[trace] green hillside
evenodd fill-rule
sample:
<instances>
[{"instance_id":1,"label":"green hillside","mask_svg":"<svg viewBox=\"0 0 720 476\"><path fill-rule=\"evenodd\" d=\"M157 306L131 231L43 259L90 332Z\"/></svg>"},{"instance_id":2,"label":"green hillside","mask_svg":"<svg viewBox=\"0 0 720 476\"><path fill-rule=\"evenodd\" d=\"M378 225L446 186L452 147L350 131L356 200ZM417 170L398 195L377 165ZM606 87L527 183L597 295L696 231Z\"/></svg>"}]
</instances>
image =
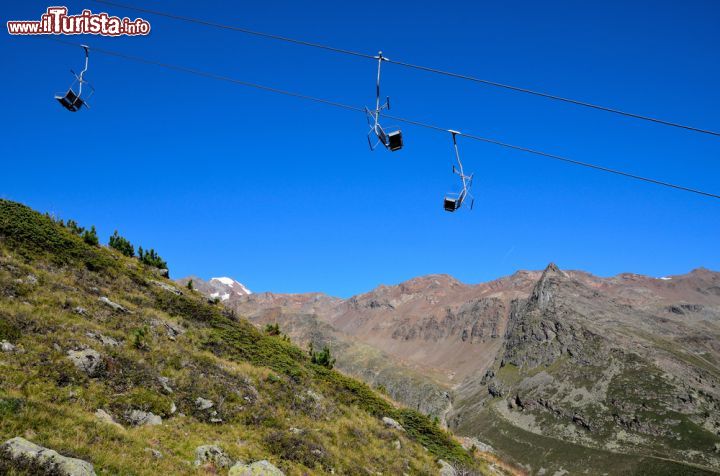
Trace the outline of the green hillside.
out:
<instances>
[{"instance_id":1,"label":"green hillside","mask_svg":"<svg viewBox=\"0 0 720 476\"><path fill-rule=\"evenodd\" d=\"M287 474L439 474L439 458L478 475L489 471L487 463L469 454L426 416L397 406L362 383L310 361L306 353L279 336L265 335L246 321L187 288L179 288L155 268L84 238L65 224L17 203L0 200L0 341L4 341L0 359L0 443L19 436L64 455L93 463L96 474L226 474L232 463L267 460ZM38 474L30 461L10 460L6 454L0 455L0 474ZM195 462L197 447L215 444L224 454ZM404 431L383 423L383 416L396 420Z\"/></svg>"}]
</instances>

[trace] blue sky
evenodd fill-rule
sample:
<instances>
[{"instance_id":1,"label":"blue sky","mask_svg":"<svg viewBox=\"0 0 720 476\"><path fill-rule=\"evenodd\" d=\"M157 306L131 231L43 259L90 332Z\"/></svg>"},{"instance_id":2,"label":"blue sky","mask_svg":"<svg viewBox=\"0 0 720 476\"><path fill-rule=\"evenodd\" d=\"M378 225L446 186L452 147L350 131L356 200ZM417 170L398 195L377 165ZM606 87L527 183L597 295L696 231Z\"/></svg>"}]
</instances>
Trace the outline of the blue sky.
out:
<instances>
[{"instance_id":1,"label":"blue sky","mask_svg":"<svg viewBox=\"0 0 720 476\"><path fill-rule=\"evenodd\" d=\"M450 136L403 125L406 147L398 153L367 150L363 115L110 57L93 55L88 76L97 89L91 109L71 115L51 99L70 84L69 68L80 68L83 54L76 49L29 37L10 37L5 32L0 43L4 73L0 79L6 105L0 119L0 196L97 228L104 242L116 228L134 243L156 248L170 264L172 275L233 276L255 291L294 292L319 291L343 297L428 273L448 273L465 282L481 282L524 269L542 269L548 262L601 275L630 271L657 276L683 273L700 266L719 270L720 202L476 142L460 141L466 169L475 173L475 210L448 215L441 208L442 195L456 187ZM712 1L652 1L368 2L194 2L142 1L144 6L372 53L381 48L389 58L433 66L720 131L719 3ZM388 65L384 70L383 93L391 96L394 114L720 193L720 139ZM374 102L374 64L368 61L147 15L153 29L150 37L83 39L93 45L361 106ZM49 4L31 0L2 5L3 20L38 19ZM84 8L135 18L135 12L74 0L66 4L73 14Z\"/></svg>"}]
</instances>

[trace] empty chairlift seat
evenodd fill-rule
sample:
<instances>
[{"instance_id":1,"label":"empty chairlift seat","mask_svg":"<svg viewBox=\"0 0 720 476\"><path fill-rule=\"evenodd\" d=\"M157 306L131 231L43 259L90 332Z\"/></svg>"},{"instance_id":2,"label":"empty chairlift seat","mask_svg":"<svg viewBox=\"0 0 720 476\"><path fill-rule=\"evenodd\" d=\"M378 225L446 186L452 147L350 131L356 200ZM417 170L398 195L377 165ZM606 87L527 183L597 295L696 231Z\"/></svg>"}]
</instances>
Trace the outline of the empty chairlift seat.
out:
<instances>
[{"instance_id":1,"label":"empty chairlift seat","mask_svg":"<svg viewBox=\"0 0 720 476\"><path fill-rule=\"evenodd\" d=\"M399 150L403 147L403 143L402 132L399 130L392 132L387 135L387 146L391 151L395 151Z\"/></svg>"},{"instance_id":2,"label":"empty chairlift seat","mask_svg":"<svg viewBox=\"0 0 720 476\"><path fill-rule=\"evenodd\" d=\"M460 198L447 196L444 199L444 207L445 211L451 212L455 212L456 210L460 208L462 201Z\"/></svg>"},{"instance_id":3,"label":"empty chairlift seat","mask_svg":"<svg viewBox=\"0 0 720 476\"><path fill-rule=\"evenodd\" d=\"M76 112L84 105L84 101L77 95L75 93L72 89L69 89L65 95L56 95L55 98L61 105L67 109L72 112Z\"/></svg>"}]
</instances>

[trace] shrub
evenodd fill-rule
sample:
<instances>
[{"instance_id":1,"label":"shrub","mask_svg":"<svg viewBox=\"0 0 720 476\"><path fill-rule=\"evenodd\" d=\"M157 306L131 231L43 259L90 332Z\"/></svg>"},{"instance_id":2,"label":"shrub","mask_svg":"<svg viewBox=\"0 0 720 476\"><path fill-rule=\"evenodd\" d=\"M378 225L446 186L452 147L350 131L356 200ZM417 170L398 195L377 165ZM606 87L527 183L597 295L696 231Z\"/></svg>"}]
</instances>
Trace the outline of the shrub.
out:
<instances>
[{"instance_id":1,"label":"shrub","mask_svg":"<svg viewBox=\"0 0 720 476\"><path fill-rule=\"evenodd\" d=\"M150 389L141 387L136 387L131 389L125 394L114 396L110 404L111 410L118 415L125 415L128 411L135 410L139 410L147 412L151 412L162 417L166 417L170 416L170 410L172 406L172 400L168 397L160 394Z\"/></svg>"},{"instance_id":2,"label":"shrub","mask_svg":"<svg viewBox=\"0 0 720 476\"><path fill-rule=\"evenodd\" d=\"M31 261L40 258L46 259L54 264L63 265L75 262L81 262L91 271L104 270L113 274L114 263L103 249L87 246L78 235L86 231L71 220L65 228L61 226L53 220L21 204L0 199L0 240L12 251L24 258Z\"/></svg>"},{"instance_id":3,"label":"shrub","mask_svg":"<svg viewBox=\"0 0 720 476\"><path fill-rule=\"evenodd\" d=\"M24 401L18 398L0 397L0 414L4 417L13 415L18 413L22 409L24 405Z\"/></svg>"},{"instance_id":4,"label":"shrub","mask_svg":"<svg viewBox=\"0 0 720 476\"><path fill-rule=\"evenodd\" d=\"M314 468L318 464L323 467L327 466L327 458L325 450L310 434L297 435L286 431L273 431L265 437L265 443L272 453L283 459L301 463L309 468Z\"/></svg>"},{"instance_id":5,"label":"shrub","mask_svg":"<svg viewBox=\"0 0 720 476\"><path fill-rule=\"evenodd\" d=\"M133 333L133 345L136 349L143 350L148 349L149 347L147 340L148 329L145 325L144 327L136 329Z\"/></svg>"},{"instance_id":6,"label":"shrub","mask_svg":"<svg viewBox=\"0 0 720 476\"><path fill-rule=\"evenodd\" d=\"M115 230L113 235L109 239L109 246L117 250L126 256L130 257L134 257L135 253L134 246L128 240L123 237L119 235L117 230Z\"/></svg>"},{"instance_id":7,"label":"shrub","mask_svg":"<svg viewBox=\"0 0 720 476\"><path fill-rule=\"evenodd\" d=\"M6 340L11 342L15 341L21 337L21 330L19 327L15 317L0 311L0 340Z\"/></svg>"}]
</instances>

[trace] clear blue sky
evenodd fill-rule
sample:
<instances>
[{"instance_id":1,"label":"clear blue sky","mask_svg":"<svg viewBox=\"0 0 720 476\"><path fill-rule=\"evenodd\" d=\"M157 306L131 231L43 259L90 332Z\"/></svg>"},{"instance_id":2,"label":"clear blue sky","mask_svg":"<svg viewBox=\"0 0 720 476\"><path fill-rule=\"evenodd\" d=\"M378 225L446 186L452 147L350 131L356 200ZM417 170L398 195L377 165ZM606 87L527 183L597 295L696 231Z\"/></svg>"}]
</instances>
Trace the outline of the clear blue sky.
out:
<instances>
[{"instance_id":1,"label":"clear blue sky","mask_svg":"<svg viewBox=\"0 0 720 476\"><path fill-rule=\"evenodd\" d=\"M541 269L549 262L602 275L630 271L657 276L686 272L697 266L720 269L720 202L474 142L460 142L467 170L475 173L475 210L451 215L441 209L442 194L455 188L450 137L405 125L406 148L397 153L367 150L363 115L101 55L92 57L89 78L97 89L91 109L71 115L51 98L70 84L69 68L81 67L82 51L43 40L1 34L3 74L0 78L5 104L0 121L0 196L98 228L103 242L116 228L134 243L156 248L170 264L172 275L233 276L255 291L295 292L320 291L342 297L429 273L448 273L465 282L481 282L524 269ZM501 2L333 1L199 2L141 1L144 6L373 53L382 48L388 57L452 70L712 129L720 130L720 3L713 1L523 1ZM393 66L386 67L382 92L391 95L395 114L720 193L720 139L659 126ZM90 44L357 105L373 103L375 65L368 61L149 16L153 29L149 38L84 38ZM2 4L2 20L37 19L49 4L32 0ZM84 8L135 18L134 12L76 0L66 3L72 14Z\"/></svg>"}]
</instances>

